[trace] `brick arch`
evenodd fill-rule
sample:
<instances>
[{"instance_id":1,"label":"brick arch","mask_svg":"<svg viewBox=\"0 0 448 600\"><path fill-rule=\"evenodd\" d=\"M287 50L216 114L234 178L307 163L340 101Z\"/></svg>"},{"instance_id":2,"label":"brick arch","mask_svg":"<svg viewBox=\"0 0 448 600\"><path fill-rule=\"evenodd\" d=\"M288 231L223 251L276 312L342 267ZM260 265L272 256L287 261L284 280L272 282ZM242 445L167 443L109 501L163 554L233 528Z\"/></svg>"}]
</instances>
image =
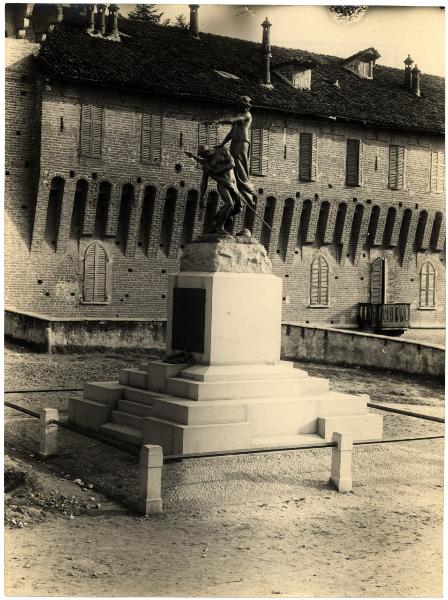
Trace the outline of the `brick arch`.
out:
<instances>
[{"instance_id":1,"label":"brick arch","mask_svg":"<svg viewBox=\"0 0 448 600\"><path fill-rule=\"evenodd\" d=\"M311 215L312 209L312 201L309 199L305 199L302 204L302 208L299 222L298 231L297 244L302 245L306 243L307 235L310 222Z\"/></svg>"},{"instance_id":2,"label":"brick arch","mask_svg":"<svg viewBox=\"0 0 448 600\"><path fill-rule=\"evenodd\" d=\"M389 207L387 213L383 236L383 246L386 248L390 247L391 240L397 215L397 209L394 207Z\"/></svg>"},{"instance_id":3,"label":"brick arch","mask_svg":"<svg viewBox=\"0 0 448 600\"><path fill-rule=\"evenodd\" d=\"M369 221L366 238L366 248L370 248L374 246L381 214L381 207L375 203L372 207L370 216Z\"/></svg>"},{"instance_id":4,"label":"brick arch","mask_svg":"<svg viewBox=\"0 0 448 600\"><path fill-rule=\"evenodd\" d=\"M130 183L124 183L121 188L121 194L117 224L116 241L115 239L116 244L124 255L126 253L127 246L130 232L131 216L136 201L135 190L135 185Z\"/></svg>"},{"instance_id":5,"label":"brick arch","mask_svg":"<svg viewBox=\"0 0 448 600\"><path fill-rule=\"evenodd\" d=\"M327 200L323 200L320 204L318 217L316 229L316 241L319 246L323 245L325 242L325 237L330 213L331 203Z\"/></svg>"},{"instance_id":6,"label":"brick arch","mask_svg":"<svg viewBox=\"0 0 448 600\"><path fill-rule=\"evenodd\" d=\"M260 243L265 246L266 250L269 251L269 246L271 238L271 231L268 226L272 228L273 224L275 211L277 200L275 196L271 196L267 197L265 206L264 210L263 219L268 224L262 223L260 237Z\"/></svg>"},{"instance_id":7,"label":"brick arch","mask_svg":"<svg viewBox=\"0 0 448 600\"><path fill-rule=\"evenodd\" d=\"M414 251L418 252L422 249L422 245L425 234L426 227L428 222L429 214L427 210L424 209L420 211L418 219L414 241Z\"/></svg>"},{"instance_id":8,"label":"brick arch","mask_svg":"<svg viewBox=\"0 0 448 600\"><path fill-rule=\"evenodd\" d=\"M159 245L165 255L168 257L170 249L173 232L176 202L179 197L179 191L176 186L168 185L164 194L164 200L160 233Z\"/></svg>"},{"instance_id":9,"label":"brick arch","mask_svg":"<svg viewBox=\"0 0 448 600\"><path fill-rule=\"evenodd\" d=\"M288 248L288 244L293 217L295 204L295 199L292 197L288 197L283 200L283 209L279 232L277 247L277 251L280 256L284 261L286 259L286 255Z\"/></svg>"},{"instance_id":10,"label":"brick arch","mask_svg":"<svg viewBox=\"0 0 448 600\"><path fill-rule=\"evenodd\" d=\"M180 241L180 247L182 248L187 244L192 241L199 200L199 193L197 189L191 189L186 193L185 206L182 223Z\"/></svg>"},{"instance_id":11,"label":"brick arch","mask_svg":"<svg viewBox=\"0 0 448 600\"><path fill-rule=\"evenodd\" d=\"M71 218L70 222L69 239L73 242L79 242L83 232L84 222L87 207L88 197L90 186L89 181L85 178L78 178L76 181L76 186L74 194Z\"/></svg>"},{"instance_id":12,"label":"brick arch","mask_svg":"<svg viewBox=\"0 0 448 600\"><path fill-rule=\"evenodd\" d=\"M348 210L348 204L345 202L339 202L338 205L335 223L334 229L333 240L334 244L341 244L341 240L343 233L347 214Z\"/></svg>"},{"instance_id":13,"label":"brick arch","mask_svg":"<svg viewBox=\"0 0 448 600\"><path fill-rule=\"evenodd\" d=\"M432 228L430 240L429 245L431 251L437 251L437 249L443 218L443 213L438 210L435 214Z\"/></svg>"}]
</instances>

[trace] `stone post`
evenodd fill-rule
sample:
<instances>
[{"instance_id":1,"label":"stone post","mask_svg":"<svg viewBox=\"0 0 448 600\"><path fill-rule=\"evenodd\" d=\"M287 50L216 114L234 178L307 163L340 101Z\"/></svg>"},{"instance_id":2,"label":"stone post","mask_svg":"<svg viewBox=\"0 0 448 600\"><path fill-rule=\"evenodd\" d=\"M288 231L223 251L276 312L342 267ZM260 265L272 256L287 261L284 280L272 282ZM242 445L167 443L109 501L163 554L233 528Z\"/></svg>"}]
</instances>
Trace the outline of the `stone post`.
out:
<instances>
[{"instance_id":1,"label":"stone post","mask_svg":"<svg viewBox=\"0 0 448 600\"><path fill-rule=\"evenodd\" d=\"M332 457L330 483L334 485L339 492L350 492L352 489L352 457L353 439L346 433L335 433L334 431L332 441L337 442L337 446L332 448Z\"/></svg>"},{"instance_id":2,"label":"stone post","mask_svg":"<svg viewBox=\"0 0 448 600\"><path fill-rule=\"evenodd\" d=\"M145 515L154 514L160 514L162 510L161 485L161 479L163 463L163 451L160 445L142 445L140 456L140 497L138 505L138 511Z\"/></svg>"},{"instance_id":3,"label":"stone post","mask_svg":"<svg viewBox=\"0 0 448 600\"><path fill-rule=\"evenodd\" d=\"M40 441L39 454L42 458L46 458L58 454L58 425L49 422L52 420L58 420L58 409L45 408L40 411Z\"/></svg>"}]
</instances>

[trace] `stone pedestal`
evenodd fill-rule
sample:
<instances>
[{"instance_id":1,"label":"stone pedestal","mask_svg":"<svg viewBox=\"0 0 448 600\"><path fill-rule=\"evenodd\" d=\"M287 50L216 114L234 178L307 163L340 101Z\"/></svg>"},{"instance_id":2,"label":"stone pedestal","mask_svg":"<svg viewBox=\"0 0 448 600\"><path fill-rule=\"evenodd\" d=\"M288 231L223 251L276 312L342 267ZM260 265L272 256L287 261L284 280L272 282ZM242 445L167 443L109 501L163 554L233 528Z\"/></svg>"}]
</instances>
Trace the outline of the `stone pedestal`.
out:
<instances>
[{"instance_id":1,"label":"stone pedestal","mask_svg":"<svg viewBox=\"0 0 448 600\"><path fill-rule=\"evenodd\" d=\"M307 443L321 439L330 440L334 431L347 431L354 440L381 438L383 417L367 412L367 397L330 392L328 380L311 377L291 363L280 360L282 294L282 280L272 274L272 268L264 247L251 238L206 236L186 247L178 273L169 277L167 344L167 360L153 361L136 369L122 369L118 382L87 383L83 400L71 400L68 419L131 443L161 445L165 455L230 450Z\"/></svg>"}]
</instances>

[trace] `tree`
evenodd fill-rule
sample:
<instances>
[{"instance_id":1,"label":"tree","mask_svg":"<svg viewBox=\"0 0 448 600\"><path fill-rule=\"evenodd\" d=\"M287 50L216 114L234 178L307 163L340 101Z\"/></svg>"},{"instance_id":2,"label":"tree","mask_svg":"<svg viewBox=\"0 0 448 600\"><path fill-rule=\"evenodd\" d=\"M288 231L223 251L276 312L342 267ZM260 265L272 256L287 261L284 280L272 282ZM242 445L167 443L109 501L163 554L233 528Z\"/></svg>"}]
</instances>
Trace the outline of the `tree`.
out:
<instances>
[{"instance_id":1,"label":"tree","mask_svg":"<svg viewBox=\"0 0 448 600\"><path fill-rule=\"evenodd\" d=\"M185 17L184 14L180 14L176 16L174 26L183 29L188 29L189 26Z\"/></svg>"},{"instance_id":2,"label":"tree","mask_svg":"<svg viewBox=\"0 0 448 600\"><path fill-rule=\"evenodd\" d=\"M161 19L164 13L158 13L158 9L157 9L155 4L136 4L135 9L128 14L129 19L142 21L149 22L157 24L168 25L171 19L166 19L161 22Z\"/></svg>"}]
</instances>

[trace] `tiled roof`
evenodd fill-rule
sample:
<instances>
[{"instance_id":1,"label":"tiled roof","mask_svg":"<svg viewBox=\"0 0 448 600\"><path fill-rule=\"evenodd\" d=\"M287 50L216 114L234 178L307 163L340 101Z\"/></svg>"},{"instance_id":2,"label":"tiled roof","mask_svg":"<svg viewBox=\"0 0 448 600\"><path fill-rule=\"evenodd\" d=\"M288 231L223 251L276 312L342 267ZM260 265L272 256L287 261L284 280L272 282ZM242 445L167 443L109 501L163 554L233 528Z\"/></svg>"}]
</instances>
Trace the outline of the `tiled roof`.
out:
<instances>
[{"instance_id":1,"label":"tiled roof","mask_svg":"<svg viewBox=\"0 0 448 600\"><path fill-rule=\"evenodd\" d=\"M404 70L375 65L373 80L363 79L343 67L344 59L272 46L272 64L314 58L318 64L312 71L312 85L310 91L298 91L272 72L273 90L260 83L262 44L205 33L200 33L200 40L195 40L183 29L120 19L121 42L115 42L94 36L63 21L57 26L42 45L38 58L42 67L55 77L73 81L96 83L193 98L232 102L241 95L250 95L255 106L295 113L305 117L325 117L409 130L430 131L444 131L444 78L421 74L422 96L418 97L403 88ZM237 75L239 79L224 78L215 71L220 70ZM339 87L333 84L338 79Z\"/></svg>"}]
</instances>

